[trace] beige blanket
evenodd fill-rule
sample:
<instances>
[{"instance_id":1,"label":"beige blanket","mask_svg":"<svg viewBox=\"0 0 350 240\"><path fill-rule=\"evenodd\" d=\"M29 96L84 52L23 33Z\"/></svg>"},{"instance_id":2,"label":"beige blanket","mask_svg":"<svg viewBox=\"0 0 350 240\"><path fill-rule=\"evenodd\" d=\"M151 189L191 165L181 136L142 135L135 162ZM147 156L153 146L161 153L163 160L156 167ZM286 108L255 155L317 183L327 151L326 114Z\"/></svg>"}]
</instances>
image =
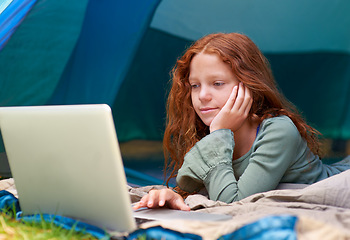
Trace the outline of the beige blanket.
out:
<instances>
[{"instance_id":1,"label":"beige blanket","mask_svg":"<svg viewBox=\"0 0 350 240\"><path fill-rule=\"evenodd\" d=\"M319 182L300 189L289 189L277 190L256 194L237 202L229 204L217 201L212 201L203 195L192 195L187 198L186 202L193 210L214 213L218 213L232 215L232 219L227 221L213 222L206 222L177 220L157 222L149 222L140 226L146 228L159 225L163 227L181 232L191 233L199 235L206 239L217 239L221 236L230 233L247 224L267 216L274 215L293 215L298 217L296 229L298 235L298 239L350 239L350 170ZM132 202L136 202L151 189L156 188L163 188L163 186L148 186L150 187L134 188L129 187L129 190ZM0 181L0 190L7 190L16 195L16 189L12 179L9 179Z\"/></svg>"},{"instance_id":2,"label":"beige blanket","mask_svg":"<svg viewBox=\"0 0 350 240\"><path fill-rule=\"evenodd\" d=\"M332 239L336 240L343 239L350 239L350 170L319 182L300 189L291 189L277 190L256 194L246 198L240 201L229 204L209 200L207 197L198 194L190 196L185 201L193 210L214 213L228 214L233 216L232 220L221 222L207 222L185 221L150 222L140 226L143 228L159 225L166 228L178 231L196 234L201 236L205 239L217 239L221 236L230 233L247 224L267 216L274 215L293 215L298 217L296 228L298 239ZM133 201L137 201L152 187L146 187L142 188L131 188L130 193ZM153 186L157 189L161 186Z\"/></svg>"}]
</instances>

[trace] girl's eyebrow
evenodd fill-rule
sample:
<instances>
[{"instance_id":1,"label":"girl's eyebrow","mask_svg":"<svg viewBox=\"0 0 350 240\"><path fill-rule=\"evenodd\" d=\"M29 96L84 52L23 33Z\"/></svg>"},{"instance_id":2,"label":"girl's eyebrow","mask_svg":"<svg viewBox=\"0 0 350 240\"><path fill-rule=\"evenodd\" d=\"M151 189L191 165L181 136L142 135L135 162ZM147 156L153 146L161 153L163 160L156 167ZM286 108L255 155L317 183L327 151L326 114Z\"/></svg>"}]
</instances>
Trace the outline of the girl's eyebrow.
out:
<instances>
[{"instance_id":1,"label":"girl's eyebrow","mask_svg":"<svg viewBox=\"0 0 350 240\"><path fill-rule=\"evenodd\" d=\"M217 78L223 78L221 79L225 78L225 74L217 73L213 73L208 75L207 74L207 78L212 78L210 79ZM193 80L191 81L196 81L197 79L197 77L195 76L193 77L189 77L188 79L189 81Z\"/></svg>"},{"instance_id":2,"label":"girl's eyebrow","mask_svg":"<svg viewBox=\"0 0 350 240\"><path fill-rule=\"evenodd\" d=\"M197 77L192 75L192 78L191 75L189 75L188 80L189 81L195 81L199 79Z\"/></svg>"}]
</instances>

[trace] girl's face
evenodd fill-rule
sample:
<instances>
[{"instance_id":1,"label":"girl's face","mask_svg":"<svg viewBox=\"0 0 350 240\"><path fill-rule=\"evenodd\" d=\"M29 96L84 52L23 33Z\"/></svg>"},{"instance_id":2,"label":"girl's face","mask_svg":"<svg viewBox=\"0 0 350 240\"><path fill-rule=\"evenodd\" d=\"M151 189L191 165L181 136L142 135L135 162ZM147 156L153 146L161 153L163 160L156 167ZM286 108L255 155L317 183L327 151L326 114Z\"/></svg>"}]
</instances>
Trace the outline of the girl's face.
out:
<instances>
[{"instance_id":1,"label":"girl's face","mask_svg":"<svg viewBox=\"0 0 350 240\"><path fill-rule=\"evenodd\" d=\"M234 75L229 65L220 58L218 54L210 53L203 53L203 52L194 56L190 64L190 69L189 82L191 86L191 97L193 106L196 112L205 125L209 126L214 118L219 112L225 104L229 97L232 91L234 86L238 85L239 82Z\"/></svg>"}]
</instances>

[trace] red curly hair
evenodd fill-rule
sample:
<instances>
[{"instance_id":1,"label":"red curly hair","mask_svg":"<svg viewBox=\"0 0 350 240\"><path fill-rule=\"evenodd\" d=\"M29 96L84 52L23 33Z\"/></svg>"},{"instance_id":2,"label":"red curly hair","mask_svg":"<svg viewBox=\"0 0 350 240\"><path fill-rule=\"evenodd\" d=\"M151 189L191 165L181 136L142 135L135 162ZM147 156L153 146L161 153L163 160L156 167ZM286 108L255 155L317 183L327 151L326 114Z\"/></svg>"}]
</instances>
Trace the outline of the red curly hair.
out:
<instances>
[{"instance_id":1,"label":"red curly hair","mask_svg":"<svg viewBox=\"0 0 350 240\"><path fill-rule=\"evenodd\" d=\"M280 92L275 81L268 61L251 39L244 35L236 33L217 33L205 36L194 43L177 62L172 71L172 86L168 97L167 106L167 119L163 142L165 161L165 176L170 170L170 175L167 181L167 185L171 178L175 177L178 170L182 165L185 154L202 138L209 133L209 128L200 119L193 108L191 98L191 87L189 83L190 65L191 61L195 55L202 52L218 54L222 60L230 65L233 72L237 79L250 89L253 99L253 103L248 118L257 118L260 122L267 118L282 115L288 116L293 122L313 153L319 154L319 145L318 136L320 133L306 123L294 105L289 102Z\"/></svg>"}]
</instances>

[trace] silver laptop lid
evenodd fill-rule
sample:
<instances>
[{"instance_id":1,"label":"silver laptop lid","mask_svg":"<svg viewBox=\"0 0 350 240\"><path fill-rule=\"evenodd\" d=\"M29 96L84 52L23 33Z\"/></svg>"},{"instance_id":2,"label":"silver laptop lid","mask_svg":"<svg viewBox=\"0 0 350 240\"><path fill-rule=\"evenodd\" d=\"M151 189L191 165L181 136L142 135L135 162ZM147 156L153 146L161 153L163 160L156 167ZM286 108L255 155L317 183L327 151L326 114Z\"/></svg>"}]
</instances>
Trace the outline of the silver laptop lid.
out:
<instances>
[{"instance_id":1,"label":"silver laptop lid","mask_svg":"<svg viewBox=\"0 0 350 240\"><path fill-rule=\"evenodd\" d=\"M131 203L127 189L125 175L111 111L109 105L72 105L68 106L4 107L0 108L0 125L7 155L18 193L20 204L23 214L46 213L61 215L79 219L109 230L118 231L130 231L136 228L135 221L132 215Z\"/></svg>"}]
</instances>

